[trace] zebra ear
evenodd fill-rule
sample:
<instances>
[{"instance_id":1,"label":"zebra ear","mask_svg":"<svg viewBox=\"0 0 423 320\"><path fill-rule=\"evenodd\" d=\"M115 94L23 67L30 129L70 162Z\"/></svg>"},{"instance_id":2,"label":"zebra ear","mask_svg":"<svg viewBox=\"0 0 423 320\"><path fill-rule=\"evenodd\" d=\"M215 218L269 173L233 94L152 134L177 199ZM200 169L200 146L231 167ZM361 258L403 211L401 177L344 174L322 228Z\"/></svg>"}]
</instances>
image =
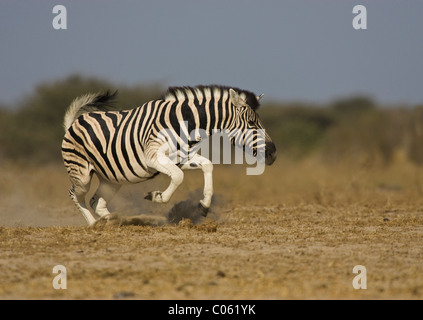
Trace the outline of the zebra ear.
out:
<instances>
[{"instance_id":1,"label":"zebra ear","mask_svg":"<svg viewBox=\"0 0 423 320\"><path fill-rule=\"evenodd\" d=\"M246 103L244 99L242 99L238 93L234 90L231 88L230 87L229 92L232 104L237 107L240 108L244 106L245 106Z\"/></svg>"},{"instance_id":2,"label":"zebra ear","mask_svg":"<svg viewBox=\"0 0 423 320\"><path fill-rule=\"evenodd\" d=\"M259 100L260 102L260 100L264 95L265 94L261 94L261 95L256 97L258 102Z\"/></svg>"}]
</instances>

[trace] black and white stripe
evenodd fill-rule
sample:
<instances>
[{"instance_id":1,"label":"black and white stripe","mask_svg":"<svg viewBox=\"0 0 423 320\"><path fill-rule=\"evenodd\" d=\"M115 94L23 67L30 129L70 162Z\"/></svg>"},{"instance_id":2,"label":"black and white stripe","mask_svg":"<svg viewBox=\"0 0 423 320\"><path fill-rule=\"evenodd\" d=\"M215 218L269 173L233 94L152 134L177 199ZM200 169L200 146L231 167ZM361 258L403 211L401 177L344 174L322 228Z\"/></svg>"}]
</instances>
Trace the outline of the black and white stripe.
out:
<instances>
[{"instance_id":1,"label":"black and white stripe","mask_svg":"<svg viewBox=\"0 0 423 320\"><path fill-rule=\"evenodd\" d=\"M64 126L66 130L62 145L63 159L72 183L71 196L89 224L95 223L95 219L85 204L85 196L88 191L92 175L96 173L100 180L100 185L90 204L98 215L106 217L109 213L105 205L121 184L142 182L153 177L160 172L168 175L172 179L169 187L163 192L157 191L149 193L145 198L157 202L167 202L183 179L182 170L198 168L203 169L205 180L204 199L200 202L206 214L211 202L212 190L211 173L213 164L207 159L192 152L198 142L218 131L226 130L231 138L232 143L240 146L256 155L260 148L266 148L265 158L268 165L275 160L276 151L273 143L268 135L257 134L263 126L256 112L260 98L248 91L220 86L199 86L197 87L172 87L159 99L148 102L141 106L130 110L111 111L112 101L115 95L108 92L83 96L76 99L70 106L65 115ZM172 163L169 159L170 153L176 153L178 161Z\"/></svg>"}]
</instances>

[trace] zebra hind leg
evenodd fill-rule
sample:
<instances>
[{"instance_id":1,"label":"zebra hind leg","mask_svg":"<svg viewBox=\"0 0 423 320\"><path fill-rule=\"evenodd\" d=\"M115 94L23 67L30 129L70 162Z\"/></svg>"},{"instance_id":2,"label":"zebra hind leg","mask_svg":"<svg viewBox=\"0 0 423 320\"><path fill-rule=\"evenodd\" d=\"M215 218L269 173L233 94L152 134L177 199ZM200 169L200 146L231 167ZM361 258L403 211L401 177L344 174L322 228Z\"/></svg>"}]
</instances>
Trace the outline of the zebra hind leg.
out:
<instances>
[{"instance_id":1,"label":"zebra hind leg","mask_svg":"<svg viewBox=\"0 0 423 320\"><path fill-rule=\"evenodd\" d=\"M105 179L100 179L100 184L98 188L93 196L90 200L90 205L97 215L101 216L100 217L108 219L110 217L110 213L107 207L107 203L110 202L113 197L118 191L120 189L121 185L111 183L104 180Z\"/></svg>"},{"instance_id":2,"label":"zebra hind leg","mask_svg":"<svg viewBox=\"0 0 423 320\"><path fill-rule=\"evenodd\" d=\"M74 202L76 206L82 214L86 220L89 225L91 226L97 221L88 209L85 203L85 199L86 191L84 193L84 190L80 188L75 188L75 185L72 185L69 191L69 194L71 198Z\"/></svg>"}]
</instances>

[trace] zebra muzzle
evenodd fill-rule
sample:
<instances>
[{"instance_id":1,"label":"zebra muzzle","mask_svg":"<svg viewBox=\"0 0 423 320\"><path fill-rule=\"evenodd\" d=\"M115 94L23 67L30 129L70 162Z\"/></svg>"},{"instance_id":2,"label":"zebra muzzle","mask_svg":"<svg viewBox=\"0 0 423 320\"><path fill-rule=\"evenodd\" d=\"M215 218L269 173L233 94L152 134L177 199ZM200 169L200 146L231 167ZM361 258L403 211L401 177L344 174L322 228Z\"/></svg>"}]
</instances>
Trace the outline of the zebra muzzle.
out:
<instances>
[{"instance_id":1,"label":"zebra muzzle","mask_svg":"<svg viewBox=\"0 0 423 320\"><path fill-rule=\"evenodd\" d=\"M268 165L272 165L276 159L277 154L275 144L272 142L266 142L265 161L267 166Z\"/></svg>"},{"instance_id":2,"label":"zebra muzzle","mask_svg":"<svg viewBox=\"0 0 423 320\"><path fill-rule=\"evenodd\" d=\"M206 217L208 213L209 208L204 207L201 203L198 204L198 208L200 212L200 214L204 217Z\"/></svg>"},{"instance_id":3,"label":"zebra muzzle","mask_svg":"<svg viewBox=\"0 0 423 320\"><path fill-rule=\"evenodd\" d=\"M152 201L153 197L153 193L151 192L149 192L145 194L144 199L146 199Z\"/></svg>"}]
</instances>

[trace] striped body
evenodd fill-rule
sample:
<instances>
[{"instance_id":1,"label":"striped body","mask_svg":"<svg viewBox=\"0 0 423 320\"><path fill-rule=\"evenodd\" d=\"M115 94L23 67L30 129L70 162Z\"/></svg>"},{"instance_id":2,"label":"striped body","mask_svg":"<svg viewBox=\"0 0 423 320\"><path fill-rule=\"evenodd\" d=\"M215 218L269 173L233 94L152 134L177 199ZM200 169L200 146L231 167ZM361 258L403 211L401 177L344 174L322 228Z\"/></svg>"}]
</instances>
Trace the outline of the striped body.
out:
<instances>
[{"instance_id":1,"label":"striped body","mask_svg":"<svg viewBox=\"0 0 423 320\"><path fill-rule=\"evenodd\" d=\"M250 92L237 89L233 90L226 87L211 86L213 87L171 88L162 99L154 100L134 109L119 111L103 111L113 96L108 94L85 96L75 100L65 116L65 134L62 145L63 159L72 183L71 196L90 224L95 220L87 217L88 213L83 198L88 191L93 172L100 178L100 188L91 201L94 211L101 216L109 214L105 206L108 200L103 194L105 185L116 192L121 184L142 182L153 177L160 172L168 175L172 179L169 188L163 192L153 192L145 198L158 202L167 202L183 178L182 170L197 168L204 170L205 180L205 199L201 202L205 210L209 208L212 193L211 180L212 165L210 161L192 152L198 142L220 130L231 132L234 144L246 145L248 136L243 134L247 128L264 129L253 107L258 108L258 99ZM251 133L250 150L262 146L271 141L268 135L260 141L259 135ZM169 159L170 153L177 153L179 161L173 164ZM276 150L271 150L273 162ZM242 100L245 106L238 106ZM234 99L240 99L235 104Z\"/></svg>"},{"instance_id":2,"label":"striped body","mask_svg":"<svg viewBox=\"0 0 423 320\"><path fill-rule=\"evenodd\" d=\"M139 143L139 121L142 119L136 116L139 115L141 108L137 108L129 111L103 112L91 112L80 116L73 124L66 133L62 145L62 151L65 164L70 171L75 167L88 168L88 166L92 166L96 173L105 179L115 183L136 183L147 179L152 176L152 172L148 172L145 159L143 144Z\"/></svg>"}]
</instances>

